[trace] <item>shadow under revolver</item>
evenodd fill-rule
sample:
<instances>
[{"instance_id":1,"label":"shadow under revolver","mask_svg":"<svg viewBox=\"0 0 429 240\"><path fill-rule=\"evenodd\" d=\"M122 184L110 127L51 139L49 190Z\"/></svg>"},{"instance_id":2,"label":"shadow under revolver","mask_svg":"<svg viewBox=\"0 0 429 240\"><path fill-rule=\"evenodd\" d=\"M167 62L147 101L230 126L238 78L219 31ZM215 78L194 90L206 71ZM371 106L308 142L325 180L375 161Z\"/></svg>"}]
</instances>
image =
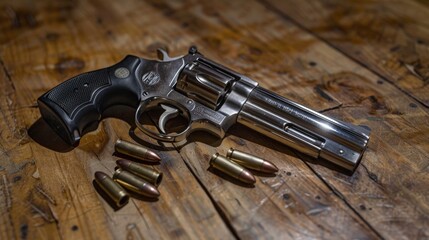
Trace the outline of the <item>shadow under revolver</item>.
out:
<instances>
[{"instance_id":1,"label":"shadow under revolver","mask_svg":"<svg viewBox=\"0 0 429 240\"><path fill-rule=\"evenodd\" d=\"M216 136L204 131L196 131L190 134L185 141L178 143L171 147L167 146L162 142L149 141L147 136L142 137L142 133L138 129L135 123L135 109L127 106L112 106L103 113L102 119L107 118L116 118L124 121L130 124L129 134L132 139L138 143L148 148L160 151L174 150L176 147L179 152L181 148L192 142L199 142L204 143L213 147L220 147L223 139L220 139ZM226 136L235 136L237 145L245 146L245 141L242 140L250 141L267 148L276 150L290 156L297 157L308 163L321 165L335 171L349 175L354 173L322 159L315 159L298 152L283 144L261 134L241 124L235 124L226 134ZM28 130L29 135L34 141L47 148L59 152L68 152L74 149L75 147L68 145L59 135L55 133L43 119L39 118ZM141 119L142 124L151 125L157 129L157 120L159 112ZM186 122L182 121L175 122L173 119L166 128L173 129L181 129L186 126ZM88 132L95 130L99 126L96 124L88 127L83 135Z\"/></svg>"}]
</instances>

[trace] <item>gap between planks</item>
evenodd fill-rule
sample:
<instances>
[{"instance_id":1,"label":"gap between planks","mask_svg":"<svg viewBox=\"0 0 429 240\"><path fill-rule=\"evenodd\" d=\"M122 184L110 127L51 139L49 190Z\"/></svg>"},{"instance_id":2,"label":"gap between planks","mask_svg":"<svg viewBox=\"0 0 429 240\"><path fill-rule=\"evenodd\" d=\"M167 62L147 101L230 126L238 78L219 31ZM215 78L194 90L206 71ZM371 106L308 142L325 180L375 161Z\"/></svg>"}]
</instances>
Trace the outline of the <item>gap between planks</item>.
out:
<instances>
[{"instance_id":1,"label":"gap between planks","mask_svg":"<svg viewBox=\"0 0 429 240\"><path fill-rule=\"evenodd\" d=\"M216 202L210 193L207 188L197 176L189 164L184 158L180 152L180 149L174 144L172 144L187 168L194 177L207 196L210 200L214 207L217 213L218 213L222 220L230 231L233 236L237 239L241 239L240 238L236 230L231 222L230 222L221 208Z\"/></svg>"},{"instance_id":2,"label":"gap between planks","mask_svg":"<svg viewBox=\"0 0 429 240\"><path fill-rule=\"evenodd\" d=\"M354 62L358 65L364 68L381 79L392 85L397 89L420 104L420 105L426 108L428 107L420 100L397 85L392 81L390 79L386 78L371 68L370 68L363 62L357 59L346 52L343 51L318 34L313 32L288 15L282 11L278 9L270 3L264 0L256 0L261 4L268 10L276 14L281 18L289 22L310 35L316 39L324 43L335 50L343 55L347 58Z\"/></svg>"}]
</instances>

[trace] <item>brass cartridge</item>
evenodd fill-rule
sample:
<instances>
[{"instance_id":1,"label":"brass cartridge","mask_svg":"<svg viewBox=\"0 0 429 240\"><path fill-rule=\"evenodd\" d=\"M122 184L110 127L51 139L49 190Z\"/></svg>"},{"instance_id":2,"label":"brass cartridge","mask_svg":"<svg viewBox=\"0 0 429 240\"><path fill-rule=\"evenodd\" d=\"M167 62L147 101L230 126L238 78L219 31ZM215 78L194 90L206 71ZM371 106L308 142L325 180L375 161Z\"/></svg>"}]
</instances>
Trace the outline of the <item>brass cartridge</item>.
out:
<instances>
[{"instance_id":1,"label":"brass cartridge","mask_svg":"<svg viewBox=\"0 0 429 240\"><path fill-rule=\"evenodd\" d=\"M118 139L115 144L115 151L122 154L133 157L134 158L146 161L155 162L159 162L161 159L158 154L140 145L135 144L130 142L119 139Z\"/></svg>"},{"instance_id":2,"label":"brass cartridge","mask_svg":"<svg viewBox=\"0 0 429 240\"><path fill-rule=\"evenodd\" d=\"M113 177L114 181L115 181L125 188L139 194L152 198L156 198L160 196L160 194L156 187L138 176L135 175L131 173L120 168L119 168L115 170Z\"/></svg>"},{"instance_id":3,"label":"brass cartridge","mask_svg":"<svg viewBox=\"0 0 429 240\"><path fill-rule=\"evenodd\" d=\"M156 185L154 186L158 186L162 180L163 174L160 172L151 168L133 162L128 160L121 159L116 161L117 165L124 170L128 171L144 179L150 183Z\"/></svg>"},{"instance_id":4,"label":"brass cartridge","mask_svg":"<svg viewBox=\"0 0 429 240\"><path fill-rule=\"evenodd\" d=\"M210 164L211 166L245 183L251 184L255 184L256 180L252 173L251 173L243 167L233 162L222 156L221 156L217 153L216 153L211 157Z\"/></svg>"},{"instance_id":5,"label":"brass cartridge","mask_svg":"<svg viewBox=\"0 0 429 240\"><path fill-rule=\"evenodd\" d=\"M97 171L95 174L95 180L97 183L101 188L115 203L118 207L121 207L127 203L129 199L129 195L128 194L122 187L106 174L103 172Z\"/></svg>"},{"instance_id":6,"label":"brass cartridge","mask_svg":"<svg viewBox=\"0 0 429 240\"><path fill-rule=\"evenodd\" d=\"M274 173L278 171L278 168L272 163L268 161L253 155L246 153L240 151L232 148L230 148L227 153L227 158L228 158L244 167L263 172L268 173Z\"/></svg>"}]
</instances>

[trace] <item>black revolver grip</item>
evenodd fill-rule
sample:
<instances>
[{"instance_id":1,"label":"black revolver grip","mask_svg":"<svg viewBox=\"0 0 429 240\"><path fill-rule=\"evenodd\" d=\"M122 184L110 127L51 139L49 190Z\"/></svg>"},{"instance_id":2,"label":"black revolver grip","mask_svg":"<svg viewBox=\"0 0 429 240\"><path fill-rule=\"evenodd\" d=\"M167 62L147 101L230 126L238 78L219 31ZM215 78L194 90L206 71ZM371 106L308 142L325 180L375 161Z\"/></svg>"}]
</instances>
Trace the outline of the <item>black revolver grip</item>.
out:
<instances>
[{"instance_id":1,"label":"black revolver grip","mask_svg":"<svg viewBox=\"0 0 429 240\"><path fill-rule=\"evenodd\" d=\"M90 126L97 126L105 109L114 105L127 105L133 107L137 107L139 102L141 88L136 74L136 70L141 61L138 57L132 56L128 56L120 62L111 67L81 74L62 83L38 98L38 105L42 116L52 129L64 139L69 144L75 146L79 143L80 138Z\"/></svg>"}]
</instances>

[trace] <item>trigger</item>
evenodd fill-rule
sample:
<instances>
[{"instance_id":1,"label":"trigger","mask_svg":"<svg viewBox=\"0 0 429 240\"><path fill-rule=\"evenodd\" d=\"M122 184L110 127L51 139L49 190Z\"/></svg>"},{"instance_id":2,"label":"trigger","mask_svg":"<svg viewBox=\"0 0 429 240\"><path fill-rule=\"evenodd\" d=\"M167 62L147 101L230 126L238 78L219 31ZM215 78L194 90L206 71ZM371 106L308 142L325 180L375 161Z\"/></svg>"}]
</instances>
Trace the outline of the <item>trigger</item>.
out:
<instances>
[{"instance_id":1,"label":"trigger","mask_svg":"<svg viewBox=\"0 0 429 240\"><path fill-rule=\"evenodd\" d=\"M165 133L165 124L171 119L177 117L179 113L178 109L165 105L161 104L161 107L165 110L160 117L158 122L159 128L162 133Z\"/></svg>"}]
</instances>

